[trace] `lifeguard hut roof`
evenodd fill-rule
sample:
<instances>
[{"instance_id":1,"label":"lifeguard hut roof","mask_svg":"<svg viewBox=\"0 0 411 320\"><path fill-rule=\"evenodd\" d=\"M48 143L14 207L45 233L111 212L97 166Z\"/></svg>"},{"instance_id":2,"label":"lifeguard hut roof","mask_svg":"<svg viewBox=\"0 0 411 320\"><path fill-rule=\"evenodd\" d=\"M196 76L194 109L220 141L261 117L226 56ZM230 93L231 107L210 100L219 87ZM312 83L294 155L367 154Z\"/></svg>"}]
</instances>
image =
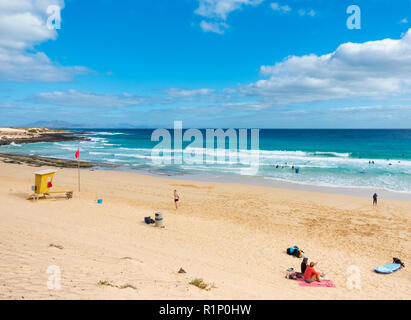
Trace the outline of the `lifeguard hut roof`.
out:
<instances>
[{"instance_id":1,"label":"lifeguard hut roof","mask_svg":"<svg viewBox=\"0 0 411 320\"><path fill-rule=\"evenodd\" d=\"M50 169L44 169L46 170L42 170L34 173L34 174L38 175L42 175L54 173L57 171Z\"/></svg>"}]
</instances>

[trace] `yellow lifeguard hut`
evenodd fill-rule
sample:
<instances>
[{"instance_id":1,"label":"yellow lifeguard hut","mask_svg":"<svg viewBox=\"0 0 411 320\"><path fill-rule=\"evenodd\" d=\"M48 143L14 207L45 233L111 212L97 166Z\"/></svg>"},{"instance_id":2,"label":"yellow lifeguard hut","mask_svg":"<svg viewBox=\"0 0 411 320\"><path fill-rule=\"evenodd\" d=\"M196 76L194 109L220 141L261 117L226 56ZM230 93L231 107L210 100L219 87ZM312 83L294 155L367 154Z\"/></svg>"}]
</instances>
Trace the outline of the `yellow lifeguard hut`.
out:
<instances>
[{"instance_id":1,"label":"yellow lifeguard hut","mask_svg":"<svg viewBox=\"0 0 411 320\"><path fill-rule=\"evenodd\" d=\"M43 198L51 194L65 193L66 198L68 199L72 198L73 192L72 190L58 191L49 191L53 186L52 182L56 171L52 170L43 170L35 173L35 184L32 188L34 193L29 196L27 200Z\"/></svg>"}]
</instances>

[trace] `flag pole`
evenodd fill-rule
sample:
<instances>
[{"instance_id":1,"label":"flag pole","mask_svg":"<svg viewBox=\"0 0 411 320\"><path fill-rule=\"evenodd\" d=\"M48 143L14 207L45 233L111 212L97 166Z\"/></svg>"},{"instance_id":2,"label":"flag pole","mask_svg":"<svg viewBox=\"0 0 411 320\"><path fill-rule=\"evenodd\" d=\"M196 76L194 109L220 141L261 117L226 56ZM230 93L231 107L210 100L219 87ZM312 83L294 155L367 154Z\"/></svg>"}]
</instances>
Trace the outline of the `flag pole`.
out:
<instances>
[{"instance_id":1,"label":"flag pole","mask_svg":"<svg viewBox=\"0 0 411 320\"><path fill-rule=\"evenodd\" d=\"M78 163L78 190L80 193L80 166L79 159L77 159Z\"/></svg>"},{"instance_id":2,"label":"flag pole","mask_svg":"<svg viewBox=\"0 0 411 320\"><path fill-rule=\"evenodd\" d=\"M75 156L76 156L77 160L78 168L78 190L80 193L80 164L79 160L80 156L80 147L78 147L78 149Z\"/></svg>"}]
</instances>

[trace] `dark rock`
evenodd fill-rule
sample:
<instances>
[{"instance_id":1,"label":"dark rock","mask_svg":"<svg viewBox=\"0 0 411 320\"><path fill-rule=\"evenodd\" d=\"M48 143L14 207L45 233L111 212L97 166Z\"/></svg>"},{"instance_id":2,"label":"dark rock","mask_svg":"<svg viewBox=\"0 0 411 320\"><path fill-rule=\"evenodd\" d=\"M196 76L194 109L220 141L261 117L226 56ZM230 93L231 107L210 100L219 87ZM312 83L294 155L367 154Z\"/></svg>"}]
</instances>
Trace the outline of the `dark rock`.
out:
<instances>
[{"instance_id":1,"label":"dark rock","mask_svg":"<svg viewBox=\"0 0 411 320\"><path fill-rule=\"evenodd\" d=\"M24 164L36 167L47 166L62 168L77 168L79 164L80 168L91 168L96 166L103 167L116 167L116 166L109 164L81 161L77 162L76 160L67 160L37 156L19 155L3 153L0 153L0 161L4 163Z\"/></svg>"}]
</instances>

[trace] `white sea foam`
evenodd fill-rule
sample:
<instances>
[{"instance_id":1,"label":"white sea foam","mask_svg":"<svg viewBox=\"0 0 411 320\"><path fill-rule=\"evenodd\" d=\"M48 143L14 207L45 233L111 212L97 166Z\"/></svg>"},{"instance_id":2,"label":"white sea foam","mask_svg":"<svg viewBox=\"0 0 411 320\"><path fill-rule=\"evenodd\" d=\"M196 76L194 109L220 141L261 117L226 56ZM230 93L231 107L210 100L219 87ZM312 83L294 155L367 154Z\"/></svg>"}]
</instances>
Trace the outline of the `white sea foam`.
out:
<instances>
[{"instance_id":1,"label":"white sea foam","mask_svg":"<svg viewBox=\"0 0 411 320\"><path fill-rule=\"evenodd\" d=\"M104 161L116 163L125 163L128 161L117 159L104 159L106 158L102 159Z\"/></svg>"},{"instance_id":2,"label":"white sea foam","mask_svg":"<svg viewBox=\"0 0 411 320\"><path fill-rule=\"evenodd\" d=\"M331 155L337 157L342 157L346 158L351 156L351 153L345 153L329 152L314 152L315 155Z\"/></svg>"},{"instance_id":3,"label":"white sea foam","mask_svg":"<svg viewBox=\"0 0 411 320\"><path fill-rule=\"evenodd\" d=\"M97 132L94 134L99 135L105 135L109 136L122 135L126 135L126 133L110 132Z\"/></svg>"},{"instance_id":4,"label":"white sea foam","mask_svg":"<svg viewBox=\"0 0 411 320\"><path fill-rule=\"evenodd\" d=\"M102 152L88 152L88 154L93 155L113 155L112 153Z\"/></svg>"},{"instance_id":5,"label":"white sea foam","mask_svg":"<svg viewBox=\"0 0 411 320\"><path fill-rule=\"evenodd\" d=\"M330 182L320 181L298 180L286 179L274 177L263 177L264 179L269 180L288 183L311 186L322 187L344 188L349 189L368 189L372 188L384 190L390 192L397 192L411 195L411 190L405 189L393 189L388 186L384 186L380 184L353 184L351 183L345 184L344 181L336 179Z\"/></svg>"}]
</instances>

